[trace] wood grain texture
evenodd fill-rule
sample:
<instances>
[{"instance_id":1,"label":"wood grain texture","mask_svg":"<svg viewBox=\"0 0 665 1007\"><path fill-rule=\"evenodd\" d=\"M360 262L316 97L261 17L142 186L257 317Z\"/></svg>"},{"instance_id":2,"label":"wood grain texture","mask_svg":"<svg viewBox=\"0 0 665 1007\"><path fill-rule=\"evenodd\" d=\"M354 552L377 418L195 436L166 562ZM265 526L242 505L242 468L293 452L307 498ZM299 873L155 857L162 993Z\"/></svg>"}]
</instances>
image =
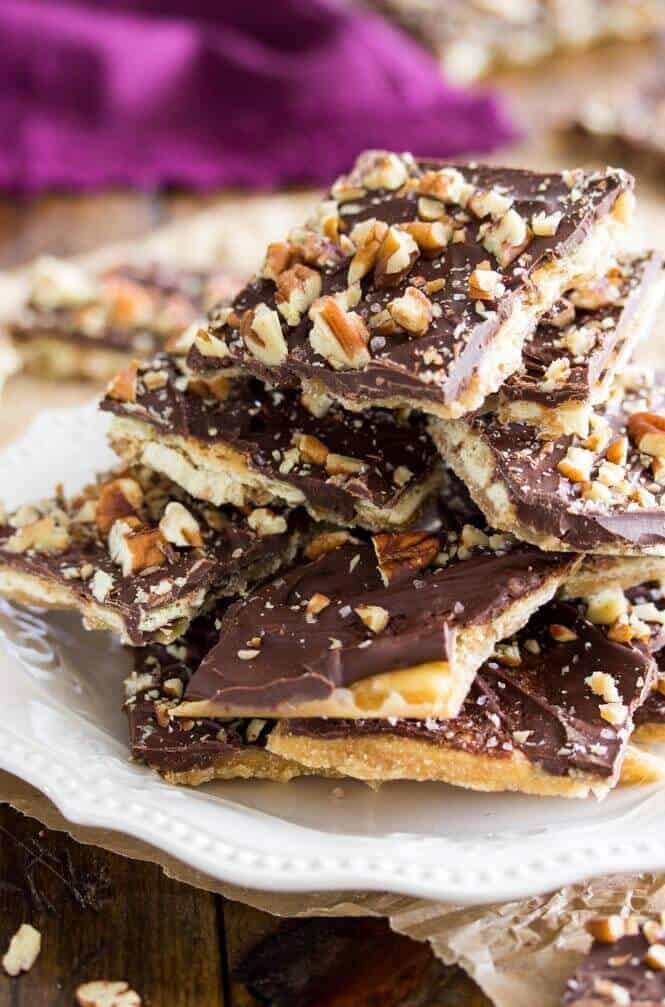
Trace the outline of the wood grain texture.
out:
<instances>
[{"instance_id":1,"label":"wood grain texture","mask_svg":"<svg viewBox=\"0 0 665 1007\"><path fill-rule=\"evenodd\" d=\"M0 1007L70 1007L74 1002L74 990L81 983L96 979L126 980L151 1007L223 1007L225 963L219 933L218 897L169 880L156 865L139 863L73 842L67 836L49 831L5 806L0 809L0 951L3 955L11 937L23 921L33 924L42 934L42 951L33 969L15 980L0 973Z\"/></svg>"}]
</instances>

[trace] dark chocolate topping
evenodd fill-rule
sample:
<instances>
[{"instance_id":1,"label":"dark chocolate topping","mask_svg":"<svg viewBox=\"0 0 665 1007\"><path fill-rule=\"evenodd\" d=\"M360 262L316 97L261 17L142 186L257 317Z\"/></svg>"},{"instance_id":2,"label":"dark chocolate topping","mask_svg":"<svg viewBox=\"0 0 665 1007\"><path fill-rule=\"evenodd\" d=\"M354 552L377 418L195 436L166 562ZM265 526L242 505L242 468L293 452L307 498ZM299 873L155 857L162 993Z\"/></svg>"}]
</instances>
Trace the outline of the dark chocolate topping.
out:
<instances>
[{"instance_id":1,"label":"dark chocolate topping","mask_svg":"<svg viewBox=\"0 0 665 1007\"><path fill-rule=\"evenodd\" d=\"M135 644L143 644L155 637L155 632L142 628L143 619L192 595L202 594L199 605L209 596L236 594L239 587L274 572L289 555L294 533L304 526L304 515L297 513L289 516L286 532L262 537L248 525L246 517L231 508L216 508L204 505L190 497L174 484L143 469L132 469L125 474L143 486L145 499L141 509L133 514L147 526L155 529L169 501L180 502L198 522L202 539L202 546L177 548L166 542L162 545L165 562L127 575L111 557L106 536L101 534L94 519L82 521L76 516L86 500L96 501L101 487L115 477L108 477L68 503L58 500L50 502L50 510L63 507L69 539L65 547L56 551L12 551L11 543L17 529L8 523L0 525L0 564L65 586L83 602L96 603L121 616L128 639ZM99 593L96 577L99 572L111 578L106 595ZM49 513L49 507L40 506L40 512Z\"/></svg>"},{"instance_id":2,"label":"dark chocolate topping","mask_svg":"<svg viewBox=\"0 0 665 1007\"><path fill-rule=\"evenodd\" d=\"M207 445L225 444L244 454L247 465L261 476L288 484L301 491L312 508L351 523L355 517L354 502L361 499L380 508L395 508L402 496L434 472L440 460L420 417L399 419L387 410L373 410L362 415L351 414L334 405L319 419L302 405L299 391L269 389L254 379L233 381L225 390L225 396L221 401L200 381L187 381L173 357L163 353L139 369L136 402L126 403L107 396L102 402L103 409L149 423L159 431L191 437ZM331 454L347 456L363 463L363 470L357 473L328 475L325 464L311 463L296 448L301 434L316 437ZM142 380L145 372L164 374L165 386L151 390Z\"/></svg>"},{"instance_id":3,"label":"dark chocolate topping","mask_svg":"<svg viewBox=\"0 0 665 1007\"><path fill-rule=\"evenodd\" d=\"M627 492L612 488L609 501L602 503L583 497L584 481L572 481L558 469L569 449L583 446L585 440L575 435L562 436L554 440L541 440L537 429L522 423L501 423L493 413L478 417L471 422L471 431L480 435L492 452L497 477L503 482L516 509L519 521L539 535L553 536L574 551L593 551L598 547L626 545L631 547L665 545L665 510L662 504L663 486L654 481L650 456L639 451L629 435L628 420L632 413L642 412L665 416L665 394L662 375L656 375L653 387L638 383L596 410L597 415L608 422L612 441L622 437L628 438L629 450L623 478L628 485ZM595 452L589 482L598 480L600 468L606 460L606 446Z\"/></svg>"},{"instance_id":4,"label":"dark chocolate topping","mask_svg":"<svg viewBox=\"0 0 665 1007\"><path fill-rule=\"evenodd\" d=\"M534 271L544 264L565 259L585 238L597 220L611 211L619 195L633 184L629 176L619 171L557 175L475 165L458 165L459 179L465 190L458 200L445 199L446 222L456 235L442 250L421 253L410 267L387 278L371 270L361 279L361 298L352 308L371 333L367 349L371 359L360 369L335 369L309 342L312 323L306 313L290 328L283 319L280 328L288 347L288 357L277 366L267 366L248 351L238 329L212 319L211 333L225 340L232 359L266 380L286 385L314 379L336 398L365 403L399 397L415 402L456 402L478 372L487 346L525 292ZM332 187L331 198L340 197L335 226L348 242L330 240L323 222L314 223L299 243L291 241L291 256L320 270L322 297L347 290L349 265L355 249L347 240L356 224L373 219L388 225L402 225L419 219L419 186L425 173L449 167L442 162L413 160L406 154L399 160L398 180L395 189L364 187L385 154L368 152L360 157L352 173ZM476 214L465 207L472 190L512 200L512 208L529 227L535 214L561 214L554 236L539 236L531 233L523 250L502 267L484 243L487 230L494 226L488 211ZM426 333L414 336L401 325L390 324L385 336L373 321L413 285L426 294L434 308ZM257 276L233 301L236 319L260 303L278 307L274 280ZM469 277L480 264L488 263L500 275L500 295L483 302L469 292ZM227 361L204 357L194 350L188 360L193 368L229 366ZM343 188L357 195L344 201Z\"/></svg>"},{"instance_id":5,"label":"dark chocolate topping","mask_svg":"<svg viewBox=\"0 0 665 1007\"><path fill-rule=\"evenodd\" d=\"M605 377L615 355L619 351L643 299L661 274L662 258L654 253L648 256L625 260L603 280L589 285L590 304L597 293L598 307L578 307L570 300L559 302L551 313L542 320L533 336L525 345L523 351L523 367L508 379L501 389L501 396L512 401L526 400L552 408L569 401L588 402L594 389ZM552 363L566 360L571 370L563 381L548 381L546 373ZM575 347L586 344L589 348L580 353Z\"/></svg>"},{"instance_id":6,"label":"dark chocolate topping","mask_svg":"<svg viewBox=\"0 0 665 1007\"><path fill-rule=\"evenodd\" d=\"M392 577L385 587L372 544L349 542L304 566L299 567L231 606L222 620L219 642L202 663L187 691L187 700L210 700L237 706L272 708L281 703L327 698L335 688L348 686L369 676L451 657L453 637L462 628L489 621L538 588L567 562L560 556L521 546L493 551L487 546L473 555L468 549L442 567L426 569L442 552L454 552L458 536L453 533L427 536L423 532L411 551L412 564L395 555L409 535L379 536L385 567ZM355 609L372 605L389 617L386 627L374 634ZM307 604L315 594L323 594L331 602L315 616L307 615Z\"/></svg>"},{"instance_id":7,"label":"dark chocolate topping","mask_svg":"<svg viewBox=\"0 0 665 1007\"><path fill-rule=\"evenodd\" d=\"M621 1001L611 994L607 984L614 984L629 993L629 1003L635 1007L660 1007L665 1001L665 970L649 967L644 958L651 944L641 932L609 943L594 941L590 950L569 980L562 1001L564 1007L572 1007L577 1004L581 1007L616 1007Z\"/></svg>"},{"instance_id":8,"label":"dark chocolate topping","mask_svg":"<svg viewBox=\"0 0 665 1007\"><path fill-rule=\"evenodd\" d=\"M194 768L203 769L225 754L246 746L264 747L270 724L255 722L256 732L248 734L249 720L214 720L200 719L190 722L168 717L167 711L176 701L180 690L176 683L180 681L183 692L204 655L216 643L218 616L223 609L218 609L216 615L202 616L195 620L182 638L169 646L154 644L133 651L135 671L125 684L127 695L125 708L128 718L132 756L164 772L185 772Z\"/></svg>"},{"instance_id":9,"label":"dark chocolate topping","mask_svg":"<svg viewBox=\"0 0 665 1007\"><path fill-rule=\"evenodd\" d=\"M508 758L516 749L551 775L565 775L581 771L615 779L632 726L632 714L648 694L655 674L655 663L642 645L615 643L608 638L604 627L592 625L584 616L585 606L552 602L540 609L510 642L518 647L520 664L516 667L504 666L492 658L479 671L460 715L448 721L301 719L289 720L289 729L294 733L323 738L350 737L357 735L390 734L417 739L492 758ZM597 670L612 676L628 716L619 728L602 718L599 705L605 701L593 692L585 680ZM549 627L562 625L576 633L573 641L555 642Z\"/></svg>"}]
</instances>

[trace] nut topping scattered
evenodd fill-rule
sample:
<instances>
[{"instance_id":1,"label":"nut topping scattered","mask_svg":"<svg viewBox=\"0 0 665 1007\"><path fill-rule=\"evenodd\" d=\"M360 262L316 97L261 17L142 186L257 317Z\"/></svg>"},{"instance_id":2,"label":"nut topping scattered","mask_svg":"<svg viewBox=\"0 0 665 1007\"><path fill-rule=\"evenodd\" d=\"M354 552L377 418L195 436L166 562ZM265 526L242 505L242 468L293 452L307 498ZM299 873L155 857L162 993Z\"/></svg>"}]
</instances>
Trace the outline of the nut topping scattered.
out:
<instances>
[{"instance_id":1,"label":"nut topping scattered","mask_svg":"<svg viewBox=\"0 0 665 1007\"><path fill-rule=\"evenodd\" d=\"M296 326L312 304L321 294L321 277L320 273L303 264L298 264L281 273L277 281L276 303L280 312L289 326Z\"/></svg>"},{"instance_id":2,"label":"nut topping scattered","mask_svg":"<svg viewBox=\"0 0 665 1007\"><path fill-rule=\"evenodd\" d=\"M107 535L116 520L135 514L140 510L144 499L143 491L140 485L135 479L127 477L121 477L105 483L101 486L95 514L97 527L102 535Z\"/></svg>"},{"instance_id":3,"label":"nut topping scattered","mask_svg":"<svg viewBox=\"0 0 665 1007\"><path fill-rule=\"evenodd\" d=\"M158 567L166 563L165 547L167 542L159 529L142 526L138 518L129 518L116 520L109 534L109 552L112 559L121 569L124 577L152 567Z\"/></svg>"},{"instance_id":4,"label":"nut topping scattered","mask_svg":"<svg viewBox=\"0 0 665 1007\"><path fill-rule=\"evenodd\" d=\"M315 560L326 554L335 550L351 540L352 537L349 531L339 531L323 532L319 534L309 542L304 551L306 558L310 560Z\"/></svg>"},{"instance_id":5,"label":"nut topping scattered","mask_svg":"<svg viewBox=\"0 0 665 1007\"><path fill-rule=\"evenodd\" d=\"M609 587L590 596L585 599L587 605L586 616L591 623L599 625L606 625L610 626L627 613L628 607L628 602L621 588L615 587Z\"/></svg>"},{"instance_id":6,"label":"nut topping scattered","mask_svg":"<svg viewBox=\"0 0 665 1007\"><path fill-rule=\"evenodd\" d=\"M423 336L427 331L432 321L433 315L433 308L432 303L426 295L416 287L410 286L405 289L404 295L391 301L388 306L388 311L394 322L414 335Z\"/></svg>"},{"instance_id":7,"label":"nut topping scattered","mask_svg":"<svg viewBox=\"0 0 665 1007\"><path fill-rule=\"evenodd\" d=\"M329 453L326 458L325 462L326 470L329 475L354 475L363 471L364 465L362 461L348 456L333 453Z\"/></svg>"},{"instance_id":8,"label":"nut topping scattered","mask_svg":"<svg viewBox=\"0 0 665 1007\"><path fill-rule=\"evenodd\" d=\"M352 311L345 311L334 297L326 296L315 302L309 313L313 323L309 338L312 348L319 353L336 369L360 369L369 362L370 357L367 347L369 333L364 323L358 314Z\"/></svg>"},{"instance_id":9,"label":"nut topping scattered","mask_svg":"<svg viewBox=\"0 0 665 1007\"><path fill-rule=\"evenodd\" d=\"M281 534L287 531L287 520L281 515L276 514L268 508L257 508L251 512L247 519L249 527L256 531L261 536L267 536Z\"/></svg>"},{"instance_id":10,"label":"nut topping scattered","mask_svg":"<svg viewBox=\"0 0 665 1007\"><path fill-rule=\"evenodd\" d=\"M245 312L241 324L240 333L248 349L260 362L270 367L279 365L287 358L288 348L282 332L279 315L265 304L260 302L256 307Z\"/></svg>"},{"instance_id":11,"label":"nut topping scattered","mask_svg":"<svg viewBox=\"0 0 665 1007\"><path fill-rule=\"evenodd\" d=\"M453 230L451 225L440 220L431 222L417 221L409 222L399 225L400 229L407 232L415 241L420 251L425 255L436 256L448 245L452 238Z\"/></svg>"},{"instance_id":12,"label":"nut topping scattered","mask_svg":"<svg viewBox=\"0 0 665 1007\"><path fill-rule=\"evenodd\" d=\"M115 981L97 980L80 985L76 991L76 1000L79 1007L141 1007L141 998L135 991L130 988L128 983L123 981Z\"/></svg>"},{"instance_id":13,"label":"nut topping scattered","mask_svg":"<svg viewBox=\"0 0 665 1007\"><path fill-rule=\"evenodd\" d=\"M172 501L167 504L159 524L159 529L166 540L177 547L201 547L203 543L199 522L194 517L182 504L176 501Z\"/></svg>"},{"instance_id":14,"label":"nut topping scattered","mask_svg":"<svg viewBox=\"0 0 665 1007\"><path fill-rule=\"evenodd\" d=\"M527 246L530 239L529 230L524 220L515 209L510 209L498 222L482 226L483 237L482 238L484 247L495 256L500 265L505 268L510 265Z\"/></svg>"},{"instance_id":15,"label":"nut topping scattered","mask_svg":"<svg viewBox=\"0 0 665 1007\"><path fill-rule=\"evenodd\" d=\"M558 624L551 624L549 627L550 636L558 643L572 642L577 639L577 634L568 627Z\"/></svg>"},{"instance_id":16,"label":"nut topping scattered","mask_svg":"<svg viewBox=\"0 0 665 1007\"><path fill-rule=\"evenodd\" d=\"M439 538L424 531L415 531L399 534L384 533L373 536L373 542L381 575L386 586L393 582L415 573L429 566L439 553Z\"/></svg>"},{"instance_id":17,"label":"nut topping scattered","mask_svg":"<svg viewBox=\"0 0 665 1007\"><path fill-rule=\"evenodd\" d=\"M631 440L639 451L655 457L665 457L665 417L651 412L639 412L631 415L628 419L628 433Z\"/></svg>"},{"instance_id":18,"label":"nut topping scattered","mask_svg":"<svg viewBox=\"0 0 665 1007\"><path fill-rule=\"evenodd\" d=\"M588 482L594 461L594 456L592 452L584 448L574 446L570 446L567 451L566 455L557 465L558 471L567 478L574 482Z\"/></svg>"},{"instance_id":19,"label":"nut topping scattered","mask_svg":"<svg viewBox=\"0 0 665 1007\"><path fill-rule=\"evenodd\" d=\"M623 917L616 915L610 915L610 916L594 919L590 921L586 924L586 928L589 934L596 940L602 943L613 943L625 936L625 923Z\"/></svg>"},{"instance_id":20,"label":"nut topping scattered","mask_svg":"<svg viewBox=\"0 0 665 1007\"><path fill-rule=\"evenodd\" d=\"M130 364L119 372L112 380L109 384L106 390L106 394L111 398L119 401L130 402L135 402L137 394L137 378L140 365L140 361L134 359Z\"/></svg>"},{"instance_id":21,"label":"nut topping scattered","mask_svg":"<svg viewBox=\"0 0 665 1007\"><path fill-rule=\"evenodd\" d=\"M382 288L396 286L409 271L419 256L419 247L413 237L404 229L391 226L387 231L378 251L374 269L374 281L377 287Z\"/></svg>"},{"instance_id":22,"label":"nut topping scattered","mask_svg":"<svg viewBox=\"0 0 665 1007\"><path fill-rule=\"evenodd\" d=\"M296 442L298 450L305 461L315 465L324 466L329 453L328 449L319 438L312 435L305 434L297 437Z\"/></svg>"},{"instance_id":23,"label":"nut topping scattered","mask_svg":"<svg viewBox=\"0 0 665 1007\"><path fill-rule=\"evenodd\" d=\"M373 605L363 605L355 608L356 613L364 624L375 634L381 633L387 627L390 617L389 613L384 607Z\"/></svg>"},{"instance_id":24,"label":"nut topping scattered","mask_svg":"<svg viewBox=\"0 0 665 1007\"><path fill-rule=\"evenodd\" d=\"M469 295L475 300L494 300L499 297L505 292L505 288L501 278L501 274L489 268L489 262L486 267L482 263L474 269L469 278Z\"/></svg>"},{"instance_id":25,"label":"nut topping scattered","mask_svg":"<svg viewBox=\"0 0 665 1007\"><path fill-rule=\"evenodd\" d=\"M322 611L329 606L331 601L329 597L319 592L315 592L308 601L306 609L307 614L313 616L317 615Z\"/></svg>"},{"instance_id":26,"label":"nut topping scattered","mask_svg":"<svg viewBox=\"0 0 665 1007\"><path fill-rule=\"evenodd\" d=\"M22 924L11 939L9 947L2 960L2 965L6 973L13 977L17 976L22 972L27 972L32 968L41 950L41 933L29 924Z\"/></svg>"}]
</instances>

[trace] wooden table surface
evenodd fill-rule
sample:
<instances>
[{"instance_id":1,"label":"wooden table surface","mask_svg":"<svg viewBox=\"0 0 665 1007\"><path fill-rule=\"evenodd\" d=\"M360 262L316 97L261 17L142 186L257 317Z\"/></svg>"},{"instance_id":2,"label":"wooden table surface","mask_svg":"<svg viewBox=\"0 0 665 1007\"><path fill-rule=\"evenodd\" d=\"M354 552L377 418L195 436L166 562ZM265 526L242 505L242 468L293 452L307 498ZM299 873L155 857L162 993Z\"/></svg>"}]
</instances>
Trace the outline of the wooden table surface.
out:
<instances>
[{"instance_id":1,"label":"wooden table surface","mask_svg":"<svg viewBox=\"0 0 665 1007\"><path fill-rule=\"evenodd\" d=\"M0 806L0 956L21 922L32 922L43 934L42 952L34 968L19 979L9 979L0 970L0 1007L67 1007L73 1003L76 985L92 979L126 980L149 1007L244 1007L255 1002L246 985L233 979L233 971L260 938L277 930L279 923L265 914L168 879L157 866L136 862L75 842L60 832L50 832L6 806ZM91 196L49 196L32 201L0 200L0 268L13 267L41 253L72 254L90 250L105 242L130 239L190 212L234 197L110 192ZM89 399L96 391L89 383L54 384L23 377L11 379L0 400L0 447L20 434L37 410L51 405L72 405ZM578 60L565 75L540 77L535 87L520 74L501 79L524 117L548 122L547 106L558 87L557 108L565 98L572 105L587 86L588 62ZM372 1003L388 1007L402 996L401 980L377 992L371 967L340 969L368 976L366 988L332 987L326 978L326 997L319 991L314 999L264 991L264 1002L305 1007L310 1003L357 1007ZM583 160L562 149L552 131L539 129L503 158L510 163L551 167ZM641 180L640 242L665 245L665 191L646 178ZM452 1007L479 1007L487 1002L472 983L455 970L445 970L445 992L439 991L434 1002ZM404 946L384 958L405 961L408 978L423 965ZM622 76L608 59L591 73L591 80ZM315 921L298 923L297 953L308 946L308 934ZM379 929L371 938L378 945L395 939ZM303 967L283 970L302 976ZM254 972L267 960L263 951Z\"/></svg>"}]
</instances>

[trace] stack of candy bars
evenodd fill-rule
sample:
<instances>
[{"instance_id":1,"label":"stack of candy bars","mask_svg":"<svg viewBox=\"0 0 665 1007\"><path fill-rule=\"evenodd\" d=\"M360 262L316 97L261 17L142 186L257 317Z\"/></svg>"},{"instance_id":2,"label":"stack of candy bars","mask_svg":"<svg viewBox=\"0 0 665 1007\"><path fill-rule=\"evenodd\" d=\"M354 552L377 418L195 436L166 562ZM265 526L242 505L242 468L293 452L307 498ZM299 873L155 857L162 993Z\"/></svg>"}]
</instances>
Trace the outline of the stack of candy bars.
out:
<instances>
[{"instance_id":1,"label":"stack of candy bars","mask_svg":"<svg viewBox=\"0 0 665 1007\"><path fill-rule=\"evenodd\" d=\"M581 797L663 778L663 763L634 741L659 739L665 720L659 664L665 633L665 406L659 378L626 365L636 344L653 326L663 295L663 267L656 252L625 256L621 248L633 205L631 176L614 169L543 174L471 164L455 166L370 150L334 186L308 222L268 248L258 273L230 302L218 304L146 363L133 362L114 377L102 403L121 465L70 500L61 494L4 516L0 528L0 591L12 599L80 610L87 626L109 628L134 650L125 696L132 755L175 784L239 777L283 780L311 774L367 780L436 780L480 790Z\"/></svg>"}]
</instances>

